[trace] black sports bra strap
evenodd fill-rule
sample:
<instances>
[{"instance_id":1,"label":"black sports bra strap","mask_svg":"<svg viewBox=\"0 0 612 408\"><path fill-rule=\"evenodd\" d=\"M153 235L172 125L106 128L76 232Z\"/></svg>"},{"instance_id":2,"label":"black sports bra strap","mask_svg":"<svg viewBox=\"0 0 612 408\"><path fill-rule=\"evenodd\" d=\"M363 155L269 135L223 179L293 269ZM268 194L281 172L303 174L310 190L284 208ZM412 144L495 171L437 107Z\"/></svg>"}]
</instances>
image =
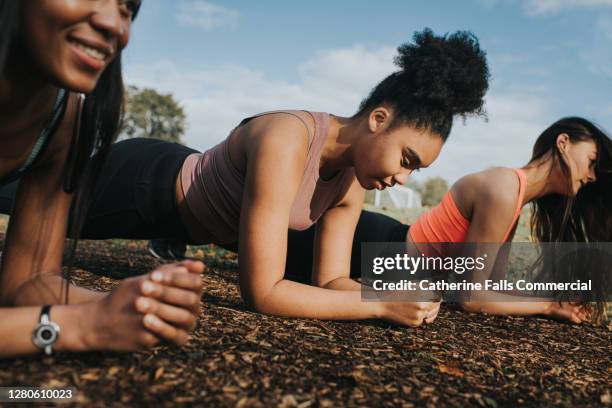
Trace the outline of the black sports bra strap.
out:
<instances>
[{"instance_id":1,"label":"black sports bra strap","mask_svg":"<svg viewBox=\"0 0 612 408\"><path fill-rule=\"evenodd\" d=\"M49 122L47 124L42 130L33 147L28 157L19 168L13 171L0 180L0 186L5 185L19 178L29 169L44 150L50 141L60 123L65 111L67 103L68 92L63 89L59 89Z\"/></svg>"}]
</instances>

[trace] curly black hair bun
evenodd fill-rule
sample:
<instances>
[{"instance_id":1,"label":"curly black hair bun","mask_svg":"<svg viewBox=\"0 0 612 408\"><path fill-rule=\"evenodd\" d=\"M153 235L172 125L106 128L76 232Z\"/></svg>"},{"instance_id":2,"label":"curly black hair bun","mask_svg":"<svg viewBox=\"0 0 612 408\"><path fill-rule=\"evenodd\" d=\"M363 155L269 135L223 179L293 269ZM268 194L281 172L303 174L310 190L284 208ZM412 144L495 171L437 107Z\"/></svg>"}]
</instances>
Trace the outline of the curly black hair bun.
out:
<instances>
[{"instance_id":1,"label":"curly black hair bun","mask_svg":"<svg viewBox=\"0 0 612 408\"><path fill-rule=\"evenodd\" d=\"M486 54L480 47L478 39L469 31L458 31L449 35L436 36L431 29L427 28L420 32L416 32L413 37L414 43L406 43L397 48L399 54L394 61L401 69L402 82L407 86L414 97L436 106L441 110L446 111L453 115L483 115L484 96L488 88L489 71L486 59Z\"/></svg>"},{"instance_id":2,"label":"curly black hair bun","mask_svg":"<svg viewBox=\"0 0 612 408\"><path fill-rule=\"evenodd\" d=\"M413 38L414 42L401 45L398 49L399 54L394 61L401 69L382 80L361 103L358 111L353 117L368 115L375 107L387 105L393 108L394 114L392 126L407 124L430 131L438 135L445 141L450 133L455 115L464 118L469 115L486 116L484 112L484 96L488 88L489 73L485 52L480 49L478 39L470 32L460 31L449 35L437 36L428 28L415 33Z\"/></svg>"}]
</instances>

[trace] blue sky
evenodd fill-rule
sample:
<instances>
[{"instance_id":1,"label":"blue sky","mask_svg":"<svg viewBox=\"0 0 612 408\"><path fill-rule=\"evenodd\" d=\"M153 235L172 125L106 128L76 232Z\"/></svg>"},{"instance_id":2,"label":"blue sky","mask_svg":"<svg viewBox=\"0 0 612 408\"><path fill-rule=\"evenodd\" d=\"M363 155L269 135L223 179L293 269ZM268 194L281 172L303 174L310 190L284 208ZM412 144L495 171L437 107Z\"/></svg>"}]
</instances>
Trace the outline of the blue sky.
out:
<instances>
[{"instance_id":1,"label":"blue sky","mask_svg":"<svg viewBox=\"0 0 612 408\"><path fill-rule=\"evenodd\" d=\"M189 146L203 150L219 142L243 117L262 111L278 109L305 109L330 112L339 115L352 115L361 100L374 85L394 70L392 60L397 46L411 39L414 32L430 26L437 34L468 29L478 37L488 56L492 78L487 99L488 123L476 118L456 123L441 156L432 167L414 176L420 180L439 175L452 182L465 174L495 165L520 166L528 160L533 142L543 129L562 116L580 115L595 121L609 132L612 128L612 0L433 0L427 1L377 0L295 1L265 0L259 1L145 0L134 27L131 42L124 56L127 83L173 94L185 109L189 120L185 140Z\"/></svg>"}]
</instances>

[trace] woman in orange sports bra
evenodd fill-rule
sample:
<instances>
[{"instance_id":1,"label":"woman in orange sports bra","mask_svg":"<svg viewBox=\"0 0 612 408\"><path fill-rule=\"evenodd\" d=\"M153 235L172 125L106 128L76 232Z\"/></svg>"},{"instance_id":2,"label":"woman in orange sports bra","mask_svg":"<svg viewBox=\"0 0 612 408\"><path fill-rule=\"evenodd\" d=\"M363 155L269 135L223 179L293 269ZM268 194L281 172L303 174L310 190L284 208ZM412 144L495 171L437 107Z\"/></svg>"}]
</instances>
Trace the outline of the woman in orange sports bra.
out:
<instances>
[{"instance_id":1,"label":"woman in orange sports bra","mask_svg":"<svg viewBox=\"0 0 612 408\"><path fill-rule=\"evenodd\" d=\"M466 242L470 228L471 220L469 208L473 207L474 203L461 203L463 211L459 210L458 206L452 194L461 196L460 188L469 190L476 187L469 181L463 181L463 187L456 186L445 194L440 204L421 216L409 230L407 240L414 243L458 242ZM515 211L502 239L495 240L501 242L507 242L513 231L524 204L526 181L525 169L516 169L494 168L481 173L492 173L482 177L491 177L495 179L502 177L506 178L514 172L518 183L518 194L515 198ZM515 180L507 180L509 186L513 186ZM510 193L517 189L510 188ZM507 199L512 198L509 193ZM502 216L502 220L506 217Z\"/></svg>"},{"instance_id":2,"label":"woman in orange sports bra","mask_svg":"<svg viewBox=\"0 0 612 408\"><path fill-rule=\"evenodd\" d=\"M530 163L521 168L493 168L465 176L456 182L447 193L440 204L424 214L410 227L381 214L363 211L357 226L352 249L351 277L360 277L361 242L407 242L411 243L470 242L500 243L512 241L522 207L529 203L532 207L531 232L533 239L540 242L612 242L612 143L609 137L592 123L582 118L571 117L562 119L553 124L537 138ZM579 323L589 318L590 312L580 306L567 303L524 301L514 302L473 301L464 303L463 308L468 311L515 315L546 315ZM287 272L292 272L297 280L308 281L309 264L307 255L312 237L312 231L289 233L289 254ZM596 310L600 315L603 311L607 294L599 292Z\"/></svg>"}]
</instances>

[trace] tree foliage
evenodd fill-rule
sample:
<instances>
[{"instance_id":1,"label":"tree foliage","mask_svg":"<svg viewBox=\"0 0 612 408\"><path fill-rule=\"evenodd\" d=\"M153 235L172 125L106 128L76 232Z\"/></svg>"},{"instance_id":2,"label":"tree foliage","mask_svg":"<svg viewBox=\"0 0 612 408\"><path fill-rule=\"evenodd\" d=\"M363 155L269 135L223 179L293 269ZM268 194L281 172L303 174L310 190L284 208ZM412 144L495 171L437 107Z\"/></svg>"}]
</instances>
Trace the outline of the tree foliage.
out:
<instances>
[{"instance_id":1,"label":"tree foliage","mask_svg":"<svg viewBox=\"0 0 612 408\"><path fill-rule=\"evenodd\" d=\"M422 202L423 206L434 206L438 204L442 199L448 190L449 188L448 184L446 180L440 177L429 178L422 186Z\"/></svg>"},{"instance_id":2,"label":"tree foliage","mask_svg":"<svg viewBox=\"0 0 612 408\"><path fill-rule=\"evenodd\" d=\"M423 193L423 184L422 184L415 180L411 178L404 184L404 186L413 190L417 192L422 195Z\"/></svg>"},{"instance_id":3,"label":"tree foliage","mask_svg":"<svg viewBox=\"0 0 612 408\"><path fill-rule=\"evenodd\" d=\"M177 143L182 143L182 137L185 131L186 125L186 116L183 109L173 97L172 94L161 94L151 88L140 89L134 86L128 86L126 95L125 113L121 133L123 138L145 137L159 139Z\"/></svg>"}]
</instances>

